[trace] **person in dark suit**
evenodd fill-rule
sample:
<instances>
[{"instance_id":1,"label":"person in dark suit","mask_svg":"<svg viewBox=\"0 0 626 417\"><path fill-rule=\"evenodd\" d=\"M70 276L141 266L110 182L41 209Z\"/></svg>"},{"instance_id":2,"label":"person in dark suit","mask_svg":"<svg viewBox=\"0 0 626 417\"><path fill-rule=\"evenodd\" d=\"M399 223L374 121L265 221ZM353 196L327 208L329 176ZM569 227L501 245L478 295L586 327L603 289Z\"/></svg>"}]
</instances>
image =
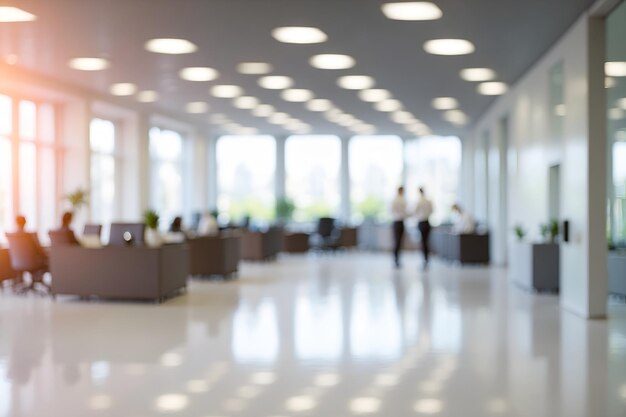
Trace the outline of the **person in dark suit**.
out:
<instances>
[{"instance_id":1,"label":"person in dark suit","mask_svg":"<svg viewBox=\"0 0 626 417\"><path fill-rule=\"evenodd\" d=\"M403 239L405 228L404 222L407 215L407 204L404 195L404 187L400 186L397 190L397 194L391 205L391 212L393 223L394 251L394 263L397 269L400 267L400 255Z\"/></svg>"}]
</instances>

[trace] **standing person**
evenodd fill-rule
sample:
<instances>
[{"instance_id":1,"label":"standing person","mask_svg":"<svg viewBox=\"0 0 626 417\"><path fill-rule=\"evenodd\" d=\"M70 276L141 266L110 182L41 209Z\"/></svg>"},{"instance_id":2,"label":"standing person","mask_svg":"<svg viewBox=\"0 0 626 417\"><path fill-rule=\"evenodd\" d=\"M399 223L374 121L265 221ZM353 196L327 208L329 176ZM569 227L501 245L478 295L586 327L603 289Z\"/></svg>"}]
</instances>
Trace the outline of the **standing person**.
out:
<instances>
[{"instance_id":1,"label":"standing person","mask_svg":"<svg viewBox=\"0 0 626 417\"><path fill-rule=\"evenodd\" d=\"M391 211L393 222L394 250L394 260L396 268L400 268L400 254L403 238L405 228L404 221L407 215L407 205L404 196L404 188L402 186L398 188L396 196L392 202L391 207Z\"/></svg>"},{"instance_id":2,"label":"standing person","mask_svg":"<svg viewBox=\"0 0 626 417\"><path fill-rule=\"evenodd\" d=\"M425 196L425 192L423 187L419 187L419 199L415 211L418 223L418 229L421 237L422 247L424 259L423 268L426 269L428 265L430 252L429 243L429 239L431 227L429 219L433 211L433 206L431 201Z\"/></svg>"}]
</instances>

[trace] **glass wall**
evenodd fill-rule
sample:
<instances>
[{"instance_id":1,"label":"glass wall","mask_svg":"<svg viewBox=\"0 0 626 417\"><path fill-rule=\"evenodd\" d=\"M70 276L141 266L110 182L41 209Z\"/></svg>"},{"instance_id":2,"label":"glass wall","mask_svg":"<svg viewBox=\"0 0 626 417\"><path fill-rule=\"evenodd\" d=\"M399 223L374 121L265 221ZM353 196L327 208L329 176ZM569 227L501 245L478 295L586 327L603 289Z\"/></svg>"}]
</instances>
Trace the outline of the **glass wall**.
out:
<instances>
[{"instance_id":1,"label":"glass wall","mask_svg":"<svg viewBox=\"0 0 626 417\"><path fill-rule=\"evenodd\" d=\"M295 204L294 221L311 221L323 216L339 216L341 198L340 187L341 159L341 143L339 138L335 136L293 136L287 139L285 146L286 194Z\"/></svg>"},{"instance_id":2,"label":"glass wall","mask_svg":"<svg viewBox=\"0 0 626 417\"><path fill-rule=\"evenodd\" d=\"M217 143L218 195L218 209L221 216L227 215L229 221L240 222L247 217L253 220L269 221L274 218L275 192L276 144L274 138L270 136L222 136Z\"/></svg>"},{"instance_id":3,"label":"glass wall","mask_svg":"<svg viewBox=\"0 0 626 417\"><path fill-rule=\"evenodd\" d=\"M349 146L349 161L351 186L351 204L354 221L358 223L365 218L383 220L389 220L389 205L396 193L397 187L403 184L403 143L400 137L394 136L357 136L350 139Z\"/></svg>"},{"instance_id":4,"label":"glass wall","mask_svg":"<svg viewBox=\"0 0 626 417\"><path fill-rule=\"evenodd\" d=\"M458 189L461 161L461 143L458 137L426 137L409 141L405 145L405 156L407 199L413 204L417 201L418 187L424 187L427 195L432 200L434 212L431 221L435 225L449 221L451 216L451 206L456 202Z\"/></svg>"},{"instance_id":5,"label":"glass wall","mask_svg":"<svg viewBox=\"0 0 626 417\"><path fill-rule=\"evenodd\" d=\"M626 3L622 2L607 18L607 56L606 77L608 120L608 141L609 147L608 164L608 224L607 231L609 240L612 244L622 247L626 247L626 42Z\"/></svg>"},{"instance_id":6,"label":"glass wall","mask_svg":"<svg viewBox=\"0 0 626 417\"><path fill-rule=\"evenodd\" d=\"M57 178L57 163L60 159L61 150L56 142L55 113L54 106L48 103L40 103L32 100L16 99L6 95L0 95L0 229L7 231L14 229L14 218L18 213L27 217L27 229L40 232L42 238L47 239L47 232L59 224L58 214L59 202Z\"/></svg>"},{"instance_id":7,"label":"glass wall","mask_svg":"<svg viewBox=\"0 0 626 417\"><path fill-rule=\"evenodd\" d=\"M184 139L180 133L170 130L153 127L149 133L149 142L151 181L150 205L152 209L157 211L161 218L160 225L161 229L167 229L174 217L184 215L185 206L183 165L184 159Z\"/></svg>"},{"instance_id":8,"label":"glass wall","mask_svg":"<svg viewBox=\"0 0 626 417\"><path fill-rule=\"evenodd\" d=\"M117 213L115 206L115 198L116 186L115 169L116 131L114 123L110 120L96 119L91 120L90 129L91 171L90 205L92 222L106 225L111 223Z\"/></svg>"}]
</instances>

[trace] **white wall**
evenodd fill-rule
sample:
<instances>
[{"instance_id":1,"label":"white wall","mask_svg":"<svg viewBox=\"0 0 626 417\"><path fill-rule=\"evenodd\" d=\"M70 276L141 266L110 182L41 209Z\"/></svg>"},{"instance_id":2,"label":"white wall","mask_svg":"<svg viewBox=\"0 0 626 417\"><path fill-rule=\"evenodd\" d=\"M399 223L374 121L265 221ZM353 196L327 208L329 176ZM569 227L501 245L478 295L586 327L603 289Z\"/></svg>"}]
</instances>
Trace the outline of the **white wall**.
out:
<instances>
[{"instance_id":1,"label":"white wall","mask_svg":"<svg viewBox=\"0 0 626 417\"><path fill-rule=\"evenodd\" d=\"M550 51L504 96L498 99L476 125L471 136L465 140L469 150L463 155L473 160L474 176L464 176L464 189L474 189L473 195L466 201L472 201L479 217L489 211L489 224L492 231L492 245L503 246L511 242L513 224L522 223L530 233L528 239L538 239L539 224L549 221L548 196L549 166L561 163L561 217L570 221L571 243L561 244L561 303L563 307L585 317L603 317L606 312L606 241L602 225L605 220L605 182L602 156L606 154L602 103L603 59L597 55L590 61L590 53L605 50L596 35L604 30L601 26L590 24L590 15L581 17ZM486 196L483 184L468 184L474 178L483 182L484 167L474 165L481 164L485 156L484 139L486 135L490 137L491 160L508 164L507 189L509 202L506 216L494 214L499 205L487 201L503 196ZM549 74L550 68L562 61L564 66L565 103L567 110L564 122L564 134L562 138L553 138L550 133ZM499 124L504 117L509 117L509 148L505 149L502 142L494 139L500 137ZM502 172L497 169L488 169L488 188L495 194ZM590 95L591 88L602 90L596 96ZM495 257L506 256L496 250Z\"/></svg>"}]
</instances>

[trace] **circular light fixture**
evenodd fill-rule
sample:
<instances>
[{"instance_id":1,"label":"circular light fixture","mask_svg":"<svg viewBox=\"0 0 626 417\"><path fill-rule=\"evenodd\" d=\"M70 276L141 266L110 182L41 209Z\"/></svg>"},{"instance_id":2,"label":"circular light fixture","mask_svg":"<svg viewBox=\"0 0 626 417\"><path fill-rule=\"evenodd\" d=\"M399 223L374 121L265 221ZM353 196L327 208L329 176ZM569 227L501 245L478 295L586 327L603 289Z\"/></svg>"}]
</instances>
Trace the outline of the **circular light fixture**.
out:
<instances>
[{"instance_id":1,"label":"circular light fixture","mask_svg":"<svg viewBox=\"0 0 626 417\"><path fill-rule=\"evenodd\" d=\"M302 44L311 44L325 42L328 38L326 34L318 28L312 27L279 27L272 30L272 35L277 41L285 43Z\"/></svg>"},{"instance_id":2,"label":"circular light fixture","mask_svg":"<svg viewBox=\"0 0 626 417\"><path fill-rule=\"evenodd\" d=\"M613 61L611 62L605 62L605 75L612 77L626 77L626 62L620 61Z\"/></svg>"},{"instance_id":3,"label":"circular light fixture","mask_svg":"<svg viewBox=\"0 0 626 417\"><path fill-rule=\"evenodd\" d=\"M285 100L291 102L305 102L310 100L314 97L313 93L309 90L305 89L286 89L281 93L281 97Z\"/></svg>"},{"instance_id":4,"label":"circular light fixture","mask_svg":"<svg viewBox=\"0 0 626 417\"><path fill-rule=\"evenodd\" d=\"M259 103L259 101L257 98L250 96L240 96L242 97L238 97L233 100L233 104L236 108L243 109L252 109L256 107Z\"/></svg>"},{"instance_id":5,"label":"circular light fixture","mask_svg":"<svg viewBox=\"0 0 626 417\"><path fill-rule=\"evenodd\" d=\"M439 97L432 100L432 107L438 110L447 110L456 109L458 106L458 102L456 98L450 97Z\"/></svg>"},{"instance_id":6,"label":"circular light fixture","mask_svg":"<svg viewBox=\"0 0 626 417\"><path fill-rule=\"evenodd\" d=\"M243 94L243 90L241 87L234 85L214 85L210 90L211 95L215 97L222 98L232 98L237 97Z\"/></svg>"},{"instance_id":7,"label":"circular light fixture","mask_svg":"<svg viewBox=\"0 0 626 417\"><path fill-rule=\"evenodd\" d=\"M316 407L317 403L313 397L302 395L304 396L298 396L289 398L285 403L285 407L290 411L298 412L311 410Z\"/></svg>"},{"instance_id":8,"label":"circular light fixture","mask_svg":"<svg viewBox=\"0 0 626 417\"><path fill-rule=\"evenodd\" d=\"M313 99L306 104L306 108L310 111L318 112L322 112L327 111L333 108L333 105L331 101L326 99Z\"/></svg>"},{"instance_id":9,"label":"circular light fixture","mask_svg":"<svg viewBox=\"0 0 626 417\"><path fill-rule=\"evenodd\" d=\"M220 113L215 113L211 115L209 119L211 123L218 124L227 123L228 121L228 119L224 114Z\"/></svg>"},{"instance_id":10,"label":"circular light fixture","mask_svg":"<svg viewBox=\"0 0 626 417\"><path fill-rule=\"evenodd\" d=\"M272 75L274 76L266 76L259 79L258 84L262 87L268 89L287 89L293 85L293 81L290 77L282 76Z\"/></svg>"},{"instance_id":11,"label":"circular light fixture","mask_svg":"<svg viewBox=\"0 0 626 417\"><path fill-rule=\"evenodd\" d=\"M190 81L199 81L197 82L211 81L215 79L219 76L219 72L213 68L207 67L188 67L182 69L179 73L180 78Z\"/></svg>"},{"instance_id":12,"label":"circular light fixture","mask_svg":"<svg viewBox=\"0 0 626 417\"><path fill-rule=\"evenodd\" d=\"M252 113L254 116L261 117L268 117L272 114L273 114L275 110L274 107L268 104L262 104L252 109Z\"/></svg>"},{"instance_id":13,"label":"circular light fixture","mask_svg":"<svg viewBox=\"0 0 626 417\"><path fill-rule=\"evenodd\" d=\"M431 54L451 56L456 55L464 55L472 53L475 51L474 45L469 41L462 39L436 39L427 41L424 45L425 51Z\"/></svg>"},{"instance_id":14,"label":"circular light fixture","mask_svg":"<svg viewBox=\"0 0 626 417\"><path fill-rule=\"evenodd\" d=\"M397 112L393 112L390 116L391 120L399 124L405 124L412 123L416 121L415 117L410 113L406 111L395 111Z\"/></svg>"},{"instance_id":15,"label":"circular light fixture","mask_svg":"<svg viewBox=\"0 0 626 417\"><path fill-rule=\"evenodd\" d=\"M444 119L449 122L455 125L463 125L467 124L468 120L467 116L463 111L459 110L447 110L444 114Z\"/></svg>"},{"instance_id":16,"label":"circular light fixture","mask_svg":"<svg viewBox=\"0 0 626 417\"><path fill-rule=\"evenodd\" d=\"M375 82L373 78L368 76L360 75L347 75L339 78L337 82L339 86L346 89L355 90L363 90L368 89L374 86Z\"/></svg>"},{"instance_id":17,"label":"circular light fixture","mask_svg":"<svg viewBox=\"0 0 626 417\"><path fill-rule=\"evenodd\" d=\"M442 401L435 399L423 399L417 401L414 406L414 410L418 413L425 414L434 414L439 413L444 409Z\"/></svg>"},{"instance_id":18,"label":"circular light fixture","mask_svg":"<svg viewBox=\"0 0 626 417\"><path fill-rule=\"evenodd\" d=\"M395 99L387 99L375 103L374 106L376 110L383 112L394 112L402 109L402 103L399 101Z\"/></svg>"},{"instance_id":19,"label":"circular light fixture","mask_svg":"<svg viewBox=\"0 0 626 417\"><path fill-rule=\"evenodd\" d=\"M268 122L272 124L280 125L285 123L289 120L290 116L288 114L281 112L277 113L273 113L268 119Z\"/></svg>"},{"instance_id":20,"label":"circular light fixture","mask_svg":"<svg viewBox=\"0 0 626 417\"><path fill-rule=\"evenodd\" d=\"M142 103L149 103L157 101L159 97L159 95L156 91L150 90L144 90L146 91L142 91L137 94L137 100Z\"/></svg>"},{"instance_id":21,"label":"circular light fixture","mask_svg":"<svg viewBox=\"0 0 626 417\"><path fill-rule=\"evenodd\" d=\"M158 397L155 402L155 407L158 411L163 412L169 413L179 411L187 407L189 402L187 395L177 394L167 394Z\"/></svg>"},{"instance_id":22,"label":"circular light fixture","mask_svg":"<svg viewBox=\"0 0 626 417\"><path fill-rule=\"evenodd\" d=\"M137 89L136 85L132 83L117 83L110 86L109 90L112 95L119 96L127 96L134 95Z\"/></svg>"},{"instance_id":23,"label":"circular light fixture","mask_svg":"<svg viewBox=\"0 0 626 417\"><path fill-rule=\"evenodd\" d=\"M196 45L189 41L184 39L165 38L150 39L145 45L145 49L151 52L165 54L186 54L195 52L198 49Z\"/></svg>"},{"instance_id":24,"label":"circular light fixture","mask_svg":"<svg viewBox=\"0 0 626 417\"><path fill-rule=\"evenodd\" d=\"M207 103L198 101L199 102L190 102L186 104L185 109L186 113L197 114L205 113L208 111L209 107Z\"/></svg>"},{"instance_id":25,"label":"circular light fixture","mask_svg":"<svg viewBox=\"0 0 626 417\"><path fill-rule=\"evenodd\" d=\"M70 60L68 64L70 68L77 70L86 71L98 71L103 70L109 68L110 64L108 60L103 58L85 57L78 57Z\"/></svg>"},{"instance_id":26,"label":"circular light fixture","mask_svg":"<svg viewBox=\"0 0 626 417\"><path fill-rule=\"evenodd\" d=\"M365 414L376 413L380 410L381 404L381 400L377 398L371 397L362 397L360 398L356 398L351 401L349 407L351 412L355 414Z\"/></svg>"},{"instance_id":27,"label":"circular light fixture","mask_svg":"<svg viewBox=\"0 0 626 417\"><path fill-rule=\"evenodd\" d=\"M319 69L336 70L347 69L353 67L355 64L355 59L347 55L337 54L320 54L312 57L309 62L314 67Z\"/></svg>"},{"instance_id":28,"label":"circular light fixture","mask_svg":"<svg viewBox=\"0 0 626 417\"><path fill-rule=\"evenodd\" d=\"M443 14L440 8L431 2L395 2L391 3L382 4L382 11L387 18L395 20L414 21L436 20L441 18Z\"/></svg>"},{"instance_id":29,"label":"circular light fixture","mask_svg":"<svg viewBox=\"0 0 626 417\"><path fill-rule=\"evenodd\" d=\"M383 89L367 89L365 90L359 91L358 95L360 99L366 102L376 102L392 98L392 94L388 91Z\"/></svg>"},{"instance_id":30,"label":"circular light fixture","mask_svg":"<svg viewBox=\"0 0 626 417\"><path fill-rule=\"evenodd\" d=\"M272 67L269 63L261 62L242 62L237 67L237 71L242 74L251 75L258 75L267 74L272 71Z\"/></svg>"},{"instance_id":31,"label":"circular light fixture","mask_svg":"<svg viewBox=\"0 0 626 417\"><path fill-rule=\"evenodd\" d=\"M481 82L490 81L496 78L496 73L492 70L488 68L466 68L461 70L460 74L461 78L467 81L474 82Z\"/></svg>"},{"instance_id":32,"label":"circular light fixture","mask_svg":"<svg viewBox=\"0 0 626 417\"><path fill-rule=\"evenodd\" d=\"M501 95L505 93L508 89L507 84L500 82L485 82L478 85L477 90L479 94L492 96L497 95Z\"/></svg>"}]
</instances>

